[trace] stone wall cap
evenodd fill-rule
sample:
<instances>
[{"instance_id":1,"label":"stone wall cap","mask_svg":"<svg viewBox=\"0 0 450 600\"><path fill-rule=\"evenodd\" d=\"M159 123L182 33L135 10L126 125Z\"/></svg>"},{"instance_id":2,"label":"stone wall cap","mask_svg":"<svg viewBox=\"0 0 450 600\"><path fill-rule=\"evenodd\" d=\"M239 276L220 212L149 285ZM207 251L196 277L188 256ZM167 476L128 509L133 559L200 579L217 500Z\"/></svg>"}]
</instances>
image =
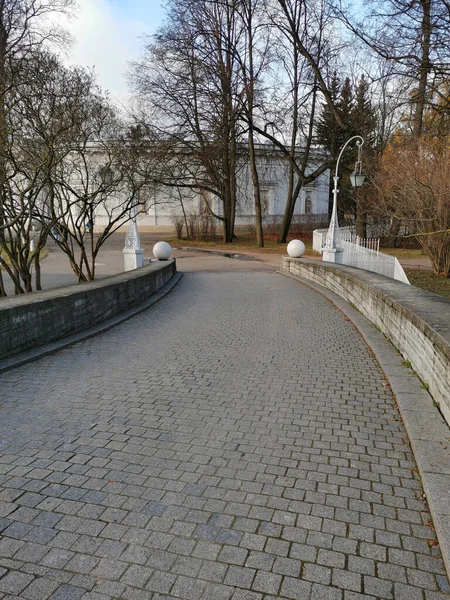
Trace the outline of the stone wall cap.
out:
<instances>
[{"instance_id":1,"label":"stone wall cap","mask_svg":"<svg viewBox=\"0 0 450 600\"><path fill-rule=\"evenodd\" d=\"M169 265L173 265L175 259L171 259L166 261L153 262L140 268L116 274L85 282L71 284L71 285L49 290L38 291L0 299L0 310L11 309L25 305L47 301L52 299L76 295L83 295L89 289L98 289L102 287L121 283L142 277L147 273L151 273L163 269Z\"/></svg>"},{"instance_id":2,"label":"stone wall cap","mask_svg":"<svg viewBox=\"0 0 450 600\"><path fill-rule=\"evenodd\" d=\"M338 272L347 277L356 279L364 285L370 286L374 291L384 295L389 300L396 303L411 314L413 320L420 319L432 330L450 346L450 300L433 293L402 282L393 280L383 275L344 265L302 258L298 259L283 256L282 260L309 266L315 270L326 270Z\"/></svg>"}]
</instances>

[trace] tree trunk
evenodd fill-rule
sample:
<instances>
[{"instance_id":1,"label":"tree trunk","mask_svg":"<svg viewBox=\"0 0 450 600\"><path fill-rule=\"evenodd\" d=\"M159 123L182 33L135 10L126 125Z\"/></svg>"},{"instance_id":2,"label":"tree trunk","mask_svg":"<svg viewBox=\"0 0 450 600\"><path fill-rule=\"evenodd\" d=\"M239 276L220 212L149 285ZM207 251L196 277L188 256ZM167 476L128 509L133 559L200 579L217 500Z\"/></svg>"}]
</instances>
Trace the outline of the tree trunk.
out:
<instances>
[{"instance_id":1,"label":"tree trunk","mask_svg":"<svg viewBox=\"0 0 450 600\"><path fill-rule=\"evenodd\" d=\"M263 227L262 216L261 197L258 170L257 170L254 136L254 123L253 119L254 113L254 93L255 79L253 55L254 43L253 38L254 34L253 27L253 9L251 0L247 4L248 9L246 16L248 68L247 70L244 60L242 66L246 94L248 122L249 127L248 136L249 158L252 182L255 212L255 219L256 239L257 247L264 247Z\"/></svg>"},{"instance_id":2,"label":"tree trunk","mask_svg":"<svg viewBox=\"0 0 450 600\"><path fill-rule=\"evenodd\" d=\"M253 137L253 129L248 138L249 149L250 167L252 174L253 196L255 207L256 244L258 248L264 248L264 235L262 223L261 196L261 191L259 185L259 181L258 170L256 166L255 147Z\"/></svg>"},{"instance_id":3,"label":"tree trunk","mask_svg":"<svg viewBox=\"0 0 450 600\"><path fill-rule=\"evenodd\" d=\"M186 231L186 235L188 240L190 240L191 239L189 229L187 217L183 201L181 195L180 196L180 201L182 209L183 215Z\"/></svg>"},{"instance_id":4,"label":"tree trunk","mask_svg":"<svg viewBox=\"0 0 450 600\"><path fill-rule=\"evenodd\" d=\"M278 243L286 243L292 218L294 212L297 196L294 195L294 183L295 177L294 162L296 159L295 153L298 130L298 100L299 86L298 65L299 59L298 52L294 47L293 80L293 112L290 151L289 178L287 200L278 238Z\"/></svg>"},{"instance_id":5,"label":"tree trunk","mask_svg":"<svg viewBox=\"0 0 450 600\"><path fill-rule=\"evenodd\" d=\"M261 198L260 193L259 177L256 162L253 130L250 125L248 144L249 142L249 156L252 179L253 194L254 198L255 214L256 238L257 247L264 247L263 227L262 218Z\"/></svg>"},{"instance_id":6,"label":"tree trunk","mask_svg":"<svg viewBox=\"0 0 450 600\"><path fill-rule=\"evenodd\" d=\"M366 200L361 190L355 190L356 200L356 235L363 239L367 239L367 219Z\"/></svg>"},{"instance_id":7,"label":"tree trunk","mask_svg":"<svg viewBox=\"0 0 450 600\"><path fill-rule=\"evenodd\" d=\"M7 273L14 285L15 290L15 294L25 293L21 286L20 281L20 277L18 273L16 268L13 266L14 267L9 266L6 262L3 262L2 269Z\"/></svg>"},{"instance_id":8,"label":"tree trunk","mask_svg":"<svg viewBox=\"0 0 450 600\"><path fill-rule=\"evenodd\" d=\"M36 290L40 291L42 290L41 279L41 272L40 257L40 253L38 250L35 254L34 258L35 278L35 286Z\"/></svg>"},{"instance_id":9,"label":"tree trunk","mask_svg":"<svg viewBox=\"0 0 450 600\"><path fill-rule=\"evenodd\" d=\"M288 188L287 199L285 209L280 227L279 235L277 241L280 243L286 243L289 230L293 214L295 208L294 191L294 167L292 159L289 165L289 175Z\"/></svg>"},{"instance_id":10,"label":"tree trunk","mask_svg":"<svg viewBox=\"0 0 450 600\"><path fill-rule=\"evenodd\" d=\"M388 238L388 242L389 246L393 247L397 247L398 238L401 225L401 220L394 217L392 220L389 231Z\"/></svg>"},{"instance_id":11,"label":"tree trunk","mask_svg":"<svg viewBox=\"0 0 450 600\"><path fill-rule=\"evenodd\" d=\"M286 243L288 236L290 227L294 213L295 209L296 202L302 187L302 183L298 180L294 189L289 203L286 208L281 227L280 231L279 242L282 243Z\"/></svg>"},{"instance_id":12,"label":"tree trunk","mask_svg":"<svg viewBox=\"0 0 450 600\"><path fill-rule=\"evenodd\" d=\"M7 296L4 285L3 278L2 270L0 267L0 297L5 297Z\"/></svg>"},{"instance_id":13,"label":"tree trunk","mask_svg":"<svg viewBox=\"0 0 450 600\"><path fill-rule=\"evenodd\" d=\"M235 127L236 126L234 113L231 106L231 117L229 125L230 129L229 144L230 144L229 159L229 169L230 185L229 189L230 193L230 212L229 235L229 243L232 243L235 236L234 230L235 230L236 207L237 203L237 189L236 168L237 156L236 133Z\"/></svg>"}]
</instances>

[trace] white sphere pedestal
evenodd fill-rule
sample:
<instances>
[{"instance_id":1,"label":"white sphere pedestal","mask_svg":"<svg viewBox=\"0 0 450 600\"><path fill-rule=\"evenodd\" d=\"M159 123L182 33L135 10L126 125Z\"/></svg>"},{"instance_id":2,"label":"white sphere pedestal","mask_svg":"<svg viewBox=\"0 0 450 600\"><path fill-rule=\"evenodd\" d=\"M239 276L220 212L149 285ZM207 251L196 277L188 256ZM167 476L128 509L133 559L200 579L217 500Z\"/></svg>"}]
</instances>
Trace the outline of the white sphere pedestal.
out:
<instances>
[{"instance_id":1,"label":"white sphere pedestal","mask_svg":"<svg viewBox=\"0 0 450 600\"><path fill-rule=\"evenodd\" d=\"M167 242L161 241L155 244L153 248L153 254L156 259L162 261L170 259L172 252L172 248Z\"/></svg>"},{"instance_id":2,"label":"white sphere pedestal","mask_svg":"<svg viewBox=\"0 0 450 600\"><path fill-rule=\"evenodd\" d=\"M295 239L289 242L287 246L287 252L290 257L294 258L298 258L302 257L305 253L306 249L305 244L300 240Z\"/></svg>"}]
</instances>

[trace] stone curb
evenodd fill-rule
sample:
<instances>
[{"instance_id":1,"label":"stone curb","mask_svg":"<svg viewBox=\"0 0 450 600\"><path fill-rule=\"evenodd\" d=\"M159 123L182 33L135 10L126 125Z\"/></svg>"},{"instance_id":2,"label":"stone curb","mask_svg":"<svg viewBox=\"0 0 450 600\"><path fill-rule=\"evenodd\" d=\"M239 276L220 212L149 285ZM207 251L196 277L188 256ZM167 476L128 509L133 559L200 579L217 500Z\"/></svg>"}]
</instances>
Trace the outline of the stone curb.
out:
<instances>
[{"instance_id":1,"label":"stone curb","mask_svg":"<svg viewBox=\"0 0 450 600\"><path fill-rule=\"evenodd\" d=\"M176 272L167 283L145 301L124 312L85 330L65 337L55 341L21 353L6 359L0 360L0 373L4 372L10 369L18 367L63 349L69 346L104 332L129 319L149 308L169 293L182 277L182 273Z\"/></svg>"},{"instance_id":2,"label":"stone curb","mask_svg":"<svg viewBox=\"0 0 450 600\"><path fill-rule=\"evenodd\" d=\"M411 369L405 365L402 357L384 335L362 315L347 302L334 293L303 277L277 272L295 280L322 294L346 316L350 319L369 347L387 377L398 406L418 467L426 497L429 506L447 573L450 578L450 430L428 392L424 389L420 380Z\"/></svg>"}]
</instances>

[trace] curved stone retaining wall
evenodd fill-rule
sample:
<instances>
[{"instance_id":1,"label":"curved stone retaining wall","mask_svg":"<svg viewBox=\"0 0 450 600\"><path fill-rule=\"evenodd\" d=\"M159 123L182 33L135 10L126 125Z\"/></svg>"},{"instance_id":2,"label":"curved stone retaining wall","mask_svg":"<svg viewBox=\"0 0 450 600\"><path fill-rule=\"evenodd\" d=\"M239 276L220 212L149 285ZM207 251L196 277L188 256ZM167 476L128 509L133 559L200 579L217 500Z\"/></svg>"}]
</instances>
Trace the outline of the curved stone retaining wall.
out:
<instances>
[{"instance_id":1,"label":"curved stone retaining wall","mask_svg":"<svg viewBox=\"0 0 450 600\"><path fill-rule=\"evenodd\" d=\"M435 401L439 406L446 421L450 426L450 301L434 294L390 279L386 277L358 269L326 262L282 257L281 272L298 276L311 280L334 292L350 303L381 330L384 335L391 341L421 378Z\"/></svg>"},{"instance_id":2,"label":"curved stone retaining wall","mask_svg":"<svg viewBox=\"0 0 450 600\"><path fill-rule=\"evenodd\" d=\"M2 299L0 303L0 358L5 358L18 353L87 329L121 313L128 309L141 303L167 283L176 272L175 260L156 262L142 268L94 281L48 291Z\"/></svg>"}]
</instances>

